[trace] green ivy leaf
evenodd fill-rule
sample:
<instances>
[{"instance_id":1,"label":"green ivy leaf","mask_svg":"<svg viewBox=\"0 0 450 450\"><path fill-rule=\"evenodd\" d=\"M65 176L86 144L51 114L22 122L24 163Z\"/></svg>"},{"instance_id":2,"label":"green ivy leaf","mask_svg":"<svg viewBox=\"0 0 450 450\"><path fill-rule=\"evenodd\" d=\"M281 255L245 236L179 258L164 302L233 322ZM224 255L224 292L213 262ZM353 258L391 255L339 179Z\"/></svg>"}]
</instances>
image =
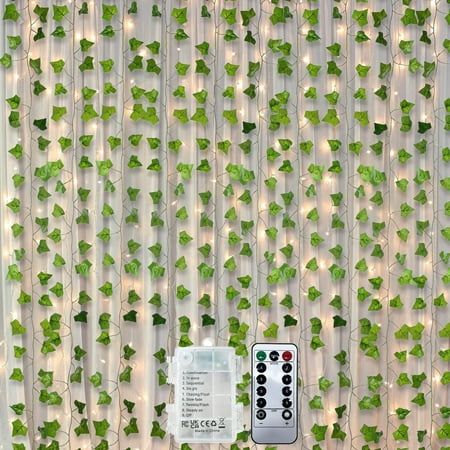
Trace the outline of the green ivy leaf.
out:
<instances>
[{"instance_id":1,"label":"green ivy leaf","mask_svg":"<svg viewBox=\"0 0 450 450\"><path fill-rule=\"evenodd\" d=\"M183 7L185 8L173 8L171 14L171 15L179 25L182 25L187 22L187 7Z\"/></svg>"},{"instance_id":2,"label":"green ivy leaf","mask_svg":"<svg viewBox=\"0 0 450 450\"><path fill-rule=\"evenodd\" d=\"M67 5L53 5L53 19L57 22L62 21L65 16L69 14L69 9Z\"/></svg>"},{"instance_id":3,"label":"green ivy leaf","mask_svg":"<svg viewBox=\"0 0 450 450\"><path fill-rule=\"evenodd\" d=\"M152 423L152 429L150 435L153 437L158 437L161 439L163 439L166 433L161 427L159 423L160 422L154 421Z\"/></svg>"},{"instance_id":4,"label":"green ivy leaf","mask_svg":"<svg viewBox=\"0 0 450 450\"><path fill-rule=\"evenodd\" d=\"M362 27L368 24L368 10L366 9L364 10L353 10L352 14L352 18L354 21L358 23L358 25Z\"/></svg>"},{"instance_id":5,"label":"green ivy leaf","mask_svg":"<svg viewBox=\"0 0 450 450\"><path fill-rule=\"evenodd\" d=\"M319 22L319 10L318 8L316 9L305 9L303 13L303 18L312 26L317 25Z\"/></svg>"},{"instance_id":6,"label":"green ivy leaf","mask_svg":"<svg viewBox=\"0 0 450 450\"><path fill-rule=\"evenodd\" d=\"M28 427L19 419L15 419L15 420L11 422L12 428L11 436L13 437L20 436L26 436L28 432Z\"/></svg>"},{"instance_id":7,"label":"green ivy leaf","mask_svg":"<svg viewBox=\"0 0 450 450\"><path fill-rule=\"evenodd\" d=\"M20 14L17 9L15 3L10 3L5 5L4 13L3 16L3 20L10 20L15 22L20 18Z\"/></svg>"},{"instance_id":8,"label":"green ivy leaf","mask_svg":"<svg viewBox=\"0 0 450 450\"><path fill-rule=\"evenodd\" d=\"M311 429L312 434L313 434L315 439L317 442L324 441L328 427L328 425L322 425L322 426L315 423Z\"/></svg>"},{"instance_id":9,"label":"green ivy leaf","mask_svg":"<svg viewBox=\"0 0 450 450\"><path fill-rule=\"evenodd\" d=\"M116 5L112 4L104 4L103 2L102 7L102 19L108 21L112 20L117 13L118 13L118 9Z\"/></svg>"},{"instance_id":10,"label":"green ivy leaf","mask_svg":"<svg viewBox=\"0 0 450 450\"><path fill-rule=\"evenodd\" d=\"M236 8L233 8L229 9L223 8L221 12L220 17L224 19L227 24L231 26L232 25L236 23Z\"/></svg>"},{"instance_id":11,"label":"green ivy leaf","mask_svg":"<svg viewBox=\"0 0 450 450\"><path fill-rule=\"evenodd\" d=\"M277 338L278 334L279 325L275 323L271 323L263 332L264 337L269 338Z\"/></svg>"}]
</instances>

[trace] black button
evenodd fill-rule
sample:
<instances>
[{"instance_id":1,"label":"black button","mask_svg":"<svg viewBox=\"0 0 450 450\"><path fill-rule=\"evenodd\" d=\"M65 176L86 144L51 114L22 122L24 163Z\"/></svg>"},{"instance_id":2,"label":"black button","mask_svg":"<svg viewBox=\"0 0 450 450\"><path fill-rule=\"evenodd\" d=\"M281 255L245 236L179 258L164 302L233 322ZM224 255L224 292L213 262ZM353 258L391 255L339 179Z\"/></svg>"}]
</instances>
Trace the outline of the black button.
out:
<instances>
[{"instance_id":1,"label":"black button","mask_svg":"<svg viewBox=\"0 0 450 450\"><path fill-rule=\"evenodd\" d=\"M287 373L291 372L292 368L292 365L288 363L284 363L282 366L282 368L283 372Z\"/></svg>"},{"instance_id":2,"label":"black button","mask_svg":"<svg viewBox=\"0 0 450 450\"><path fill-rule=\"evenodd\" d=\"M288 396L292 395L292 389L291 391L290 387L283 387L282 392L282 393L284 396Z\"/></svg>"},{"instance_id":3,"label":"black button","mask_svg":"<svg viewBox=\"0 0 450 450\"><path fill-rule=\"evenodd\" d=\"M266 416L266 412L263 410L259 410L256 412L256 416L259 420L263 420Z\"/></svg>"},{"instance_id":4,"label":"black button","mask_svg":"<svg viewBox=\"0 0 450 450\"><path fill-rule=\"evenodd\" d=\"M267 380L266 377L267 376L262 375L258 375L256 378L258 384L265 384Z\"/></svg>"},{"instance_id":5,"label":"black button","mask_svg":"<svg viewBox=\"0 0 450 450\"><path fill-rule=\"evenodd\" d=\"M282 415L283 419L288 420L292 417L292 412L289 410L284 410L282 413Z\"/></svg>"},{"instance_id":6,"label":"black button","mask_svg":"<svg viewBox=\"0 0 450 450\"><path fill-rule=\"evenodd\" d=\"M265 372L266 370L266 365L263 363L258 363L256 366L256 370L260 373Z\"/></svg>"},{"instance_id":7,"label":"black button","mask_svg":"<svg viewBox=\"0 0 450 450\"><path fill-rule=\"evenodd\" d=\"M265 395L267 391L265 387L261 386L259 386L256 391L257 395L262 396L264 396Z\"/></svg>"},{"instance_id":8,"label":"black button","mask_svg":"<svg viewBox=\"0 0 450 450\"><path fill-rule=\"evenodd\" d=\"M279 357L279 353L276 351L272 351L271 353L270 351L269 358L273 361L278 361Z\"/></svg>"},{"instance_id":9,"label":"black button","mask_svg":"<svg viewBox=\"0 0 450 450\"><path fill-rule=\"evenodd\" d=\"M284 375L282 378L283 385L284 384L290 384L292 381L292 377L289 375ZM262 382L261 384L263 384Z\"/></svg>"},{"instance_id":10,"label":"black button","mask_svg":"<svg viewBox=\"0 0 450 450\"><path fill-rule=\"evenodd\" d=\"M267 402L266 401L264 398L258 398L256 402L256 406L259 408L263 408L265 407Z\"/></svg>"},{"instance_id":11,"label":"black button","mask_svg":"<svg viewBox=\"0 0 450 450\"><path fill-rule=\"evenodd\" d=\"M292 401L288 398L284 398L282 402L282 406L285 408L290 408L292 405Z\"/></svg>"}]
</instances>

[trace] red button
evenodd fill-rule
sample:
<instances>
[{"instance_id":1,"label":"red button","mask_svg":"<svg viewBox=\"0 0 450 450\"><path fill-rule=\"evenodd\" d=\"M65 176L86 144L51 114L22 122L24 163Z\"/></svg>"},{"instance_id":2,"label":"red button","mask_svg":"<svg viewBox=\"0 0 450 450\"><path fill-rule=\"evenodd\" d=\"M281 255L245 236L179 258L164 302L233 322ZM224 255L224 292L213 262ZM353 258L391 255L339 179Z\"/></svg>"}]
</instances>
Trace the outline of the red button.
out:
<instances>
[{"instance_id":1,"label":"red button","mask_svg":"<svg viewBox=\"0 0 450 450\"><path fill-rule=\"evenodd\" d=\"M292 358L292 353L289 351L284 351L282 355L282 359L285 361L290 361Z\"/></svg>"}]
</instances>

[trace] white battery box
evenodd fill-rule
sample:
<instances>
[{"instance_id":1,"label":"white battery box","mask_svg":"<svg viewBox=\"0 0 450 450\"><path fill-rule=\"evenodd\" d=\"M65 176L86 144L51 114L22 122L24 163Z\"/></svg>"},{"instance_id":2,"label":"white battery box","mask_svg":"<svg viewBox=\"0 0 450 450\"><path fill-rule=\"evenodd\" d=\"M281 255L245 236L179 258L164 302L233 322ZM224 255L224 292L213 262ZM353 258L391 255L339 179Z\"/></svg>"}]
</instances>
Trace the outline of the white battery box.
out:
<instances>
[{"instance_id":1,"label":"white battery box","mask_svg":"<svg viewBox=\"0 0 450 450\"><path fill-rule=\"evenodd\" d=\"M230 443L235 441L237 433L242 430L242 420L243 408L241 403L236 403L236 383L241 381L241 366L240 359L236 356L233 347L177 347L173 357L169 358L168 381L174 385L174 403L167 406L168 418L168 430L178 443Z\"/></svg>"}]
</instances>

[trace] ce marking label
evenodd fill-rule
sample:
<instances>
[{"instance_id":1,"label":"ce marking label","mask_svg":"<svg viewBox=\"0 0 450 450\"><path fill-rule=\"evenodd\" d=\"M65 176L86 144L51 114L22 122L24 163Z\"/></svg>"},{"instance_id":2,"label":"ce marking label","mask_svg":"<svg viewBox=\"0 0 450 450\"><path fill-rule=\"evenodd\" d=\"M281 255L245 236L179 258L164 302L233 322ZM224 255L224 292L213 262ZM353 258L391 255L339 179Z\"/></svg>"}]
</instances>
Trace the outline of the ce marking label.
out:
<instances>
[{"instance_id":1,"label":"ce marking label","mask_svg":"<svg viewBox=\"0 0 450 450\"><path fill-rule=\"evenodd\" d=\"M217 426L217 422L214 420L201 420L200 423L200 427L203 428L208 428Z\"/></svg>"}]
</instances>

